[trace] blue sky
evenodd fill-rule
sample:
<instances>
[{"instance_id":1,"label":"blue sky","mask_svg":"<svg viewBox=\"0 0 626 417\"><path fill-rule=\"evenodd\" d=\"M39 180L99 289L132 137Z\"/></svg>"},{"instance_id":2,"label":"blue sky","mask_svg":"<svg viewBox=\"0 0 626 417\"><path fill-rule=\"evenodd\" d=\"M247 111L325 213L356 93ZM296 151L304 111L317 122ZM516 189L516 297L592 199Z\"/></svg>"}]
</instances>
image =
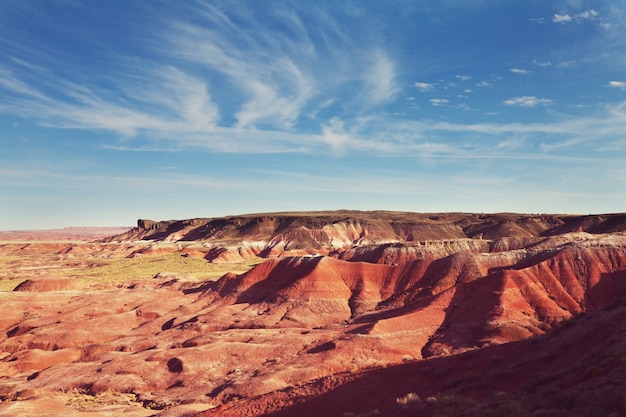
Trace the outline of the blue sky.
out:
<instances>
[{"instance_id":1,"label":"blue sky","mask_svg":"<svg viewBox=\"0 0 626 417\"><path fill-rule=\"evenodd\" d=\"M420 211L595 213L626 212L626 2L570 0L323 1L138 1L8 0L0 2L0 229L134 225L137 218L176 219L274 211L340 209Z\"/></svg>"}]
</instances>

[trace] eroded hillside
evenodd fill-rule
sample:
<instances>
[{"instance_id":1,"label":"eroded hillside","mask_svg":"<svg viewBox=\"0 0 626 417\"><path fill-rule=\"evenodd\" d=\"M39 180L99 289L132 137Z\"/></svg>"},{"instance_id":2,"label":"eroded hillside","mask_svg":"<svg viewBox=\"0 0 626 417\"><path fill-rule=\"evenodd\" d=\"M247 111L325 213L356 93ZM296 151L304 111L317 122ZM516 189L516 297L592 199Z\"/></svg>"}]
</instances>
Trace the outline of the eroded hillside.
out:
<instances>
[{"instance_id":1,"label":"eroded hillside","mask_svg":"<svg viewBox=\"0 0 626 417\"><path fill-rule=\"evenodd\" d=\"M371 414L374 409L405 416L417 411L441 416L444 394L453 392L467 403L466 415L485 401L498 402L487 395L499 389L521 404L518 415L531 411L524 404L533 393L518 394L527 378L518 375L526 362L539 372L541 360L529 346L539 343L556 352L556 335L574 318L597 312L589 324L576 318L576 334L591 336L607 322L618 320L626 293L626 215L562 216L391 213L387 212L330 212L256 215L159 223L140 220L137 228L99 243L6 243L1 246L3 279L12 278L16 291L0 293L6 313L0 321L4 334L0 341L0 395L6 402L0 406L0 415L27 415L47 406L71 416L118 414L176 416L202 411L206 415L342 415L347 412ZM574 362L550 361L554 378L545 383L560 389L577 379L576 362L584 345L571 342L568 353ZM410 398L402 406L395 399L410 393L438 398L440 408ZM625 346L617 341L609 346L616 363L626 356ZM469 388L466 382L499 372L505 375ZM409 386L380 384L376 379L398 378ZM359 405L357 391L377 392ZM621 400L611 397L603 406L607 411ZM462 376L454 368L471 365Z\"/></svg>"}]
</instances>

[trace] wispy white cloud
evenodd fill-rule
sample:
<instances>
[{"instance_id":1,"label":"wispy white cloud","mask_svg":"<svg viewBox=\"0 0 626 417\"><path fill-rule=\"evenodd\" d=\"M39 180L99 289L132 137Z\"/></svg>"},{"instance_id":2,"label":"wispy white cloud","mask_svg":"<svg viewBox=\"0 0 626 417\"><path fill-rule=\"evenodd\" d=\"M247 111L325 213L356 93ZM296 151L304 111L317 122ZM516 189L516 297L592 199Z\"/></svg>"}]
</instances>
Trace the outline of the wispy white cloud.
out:
<instances>
[{"instance_id":1,"label":"wispy white cloud","mask_svg":"<svg viewBox=\"0 0 626 417\"><path fill-rule=\"evenodd\" d=\"M414 85L417 88L421 91L423 92L434 91L435 87L436 84L432 83L419 82L415 82Z\"/></svg>"},{"instance_id":2,"label":"wispy white cloud","mask_svg":"<svg viewBox=\"0 0 626 417\"><path fill-rule=\"evenodd\" d=\"M517 74L520 74L525 75L530 73L530 71L525 69L516 68L512 68L511 67L510 72Z\"/></svg>"},{"instance_id":3,"label":"wispy white cloud","mask_svg":"<svg viewBox=\"0 0 626 417\"><path fill-rule=\"evenodd\" d=\"M350 134L346 132L343 121L337 117L333 117L328 123L322 126L321 140L329 145L334 152L343 152L349 144L351 140Z\"/></svg>"},{"instance_id":4,"label":"wispy white cloud","mask_svg":"<svg viewBox=\"0 0 626 417\"><path fill-rule=\"evenodd\" d=\"M139 131L148 131L165 135L188 132L207 131L213 128L218 117L217 109L209 95L204 81L191 77L179 70L172 68L164 68L151 73L151 82L157 82L161 89L147 88L138 88L134 85L122 86L125 93L115 99L110 98L102 91L61 79L50 82L45 88L51 92L45 94L23 82L9 79L12 85L0 85L17 93L0 104L0 111L40 120L42 125L60 128L101 130L118 133L126 137L132 137Z\"/></svg>"},{"instance_id":5,"label":"wispy white cloud","mask_svg":"<svg viewBox=\"0 0 626 417\"><path fill-rule=\"evenodd\" d=\"M370 61L370 65L367 66L368 70L364 79L365 83L363 96L366 102L370 106L376 106L390 101L395 97L399 90L396 84L396 75L395 66L392 60L383 52L379 50L371 54Z\"/></svg>"},{"instance_id":6,"label":"wispy white cloud","mask_svg":"<svg viewBox=\"0 0 626 417\"><path fill-rule=\"evenodd\" d=\"M247 89L251 96L250 98L235 115L238 121L237 126L242 128L255 127L258 123L267 122L288 128L293 125L299 115L306 98L306 96L292 97L281 95L277 88L272 87L271 85L260 81L247 80Z\"/></svg>"},{"instance_id":7,"label":"wispy white cloud","mask_svg":"<svg viewBox=\"0 0 626 417\"><path fill-rule=\"evenodd\" d=\"M495 147L497 149L516 149L520 147L525 143L526 137L524 136L520 136L518 137L514 137L498 142Z\"/></svg>"},{"instance_id":8,"label":"wispy white cloud","mask_svg":"<svg viewBox=\"0 0 626 417\"><path fill-rule=\"evenodd\" d=\"M12 62L21 68L19 72L0 66L0 91L8 93L0 103L0 111L38 121L41 125L58 128L96 130L118 134L125 140L141 136L143 148L149 148L144 141L154 141L157 149L200 146L224 152L308 152L325 142L316 134L303 134L297 124L317 125L322 135L339 134L336 125L325 122L333 106L338 106L338 95L343 94L341 102L350 108L351 118L358 117L396 99L399 92L396 63L386 51L367 42L356 45L343 31L343 27L330 16L309 14L317 29L312 34L298 12L287 8L275 11L273 18L281 20L281 25L269 25L266 20L258 19L244 7L226 10L203 2L188 5L195 19L164 19L157 41L140 46L158 55L158 65L146 58L121 58L109 74L111 83L105 87L84 81L88 77L71 81L60 74L40 74L39 69L20 58ZM360 123L353 120L347 132Z\"/></svg>"},{"instance_id":9,"label":"wispy white cloud","mask_svg":"<svg viewBox=\"0 0 626 417\"><path fill-rule=\"evenodd\" d=\"M395 127L400 131L407 131L419 133L421 137L428 137L430 132L457 133L467 135L479 135L485 138L506 135L524 136L524 143L529 143L533 138L548 137L552 138L552 142L542 145L543 151L548 151L579 146L587 142L594 141L606 144L615 143L619 149L624 150L625 143L621 142L622 132L626 130L626 101L603 108L600 112L583 117L570 117L546 123L470 123L466 124L445 122L417 123L403 124ZM579 158L587 160L591 156L586 154Z\"/></svg>"},{"instance_id":10,"label":"wispy white cloud","mask_svg":"<svg viewBox=\"0 0 626 417\"><path fill-rule=\"evenodd\" d=\"M570 67L576 64L576 61L574 60L571 60L567 61L563 61L558 64L558 67L561 68L565 68Z\"/></svg>"},{"instance_id":11,"label":"wispy white cloud","mask_svg":"<svg viewBox=\"0 0 626 417\"><path fill-rule=\"evenodd\" d=\"M190 126L190 128L196 131L205 130L210 130L215 127L219 119L219 113L217 105L213 102L208 91L208 86L205 81L192 77L178 69L173 67L166 67L157 73L163 80L162 85L169 94L167 96L171 102L165 104L173 111L177 113L181 120ZM163 101L164 95L161 94L154 97L155 102L159 100Z\"/></svg>"},{"instance_id":12,"label":"wispy white cloud","mask_svg":"<svg viewBox=\"0 0 626 417\"><path fill-rule=\"evenodd\" d=\"M430 99L431 104L434 106L442 106L450 102L446 99Z\"/></svg>"},{"instance_id":13,"label":"wispy white cloud","mask_svg":"<svg viewBox=\"0 0 626 417\"><path fill-rule=\"evenodd\" d=\"M573 16L572 16L568 14L559 14L555 13L552 18L552 21L558 23L563 23L570 22L574 20Z\"/></svg>"},{"instance_id":14,"label":"wispy white cloud","mask_svg":"<svg viewBox=\"0 0 626 417\"><path fill-rule=\"evenodd\" d=\"M531 138L546 135L558 137L559 141L544 144L540 151L547 152L578 146L596 138L602 138L607 147L612 139L626 131L626 104L607 107L603 113L598 115L548 123L481 123L460 124L426 121L408 123L388 120L383 116L360 119L330 118L320 124L319 133L302 133L281 127L258 129L220 125L221 115L209 92L207 82L170 66L151 70L145 82L147 87L158 81L162 89L132 88L124 83L126 93L114 100L100 90L65 82L58 85L64 90L65 99L49 96L32 89L27 83L13 82L2 86L6 90L10 86L15 94L7 101L0 103L0 111L17 113L26 117L40 117L41 122L55 127L74 128L114 132L130 137L143 132L152 139L143 142L142 151L151 147L150 142L160 151L194 147L234 153L264 152L313 153L354 151L388 155L403 155L409 153L424 155L437 155L450 158L473 157L471 152L436 139L442 135L446 136L458 133L484 136L493 149L504 151L514 145L491 139L495 135L525 135L526 140L516 146L532 143ZM552 99L524 96L507 99L502 103L509 106L535 107L552 104ZM433 106L443 106L450 102L445 98L435 98L430 101ZM495 157L487 153L485 148L480 148L481 158ZM325 108L334 102L330 99L315 106ZM622 89L622 81L615 81L609 86ZM142 111L132 103L142 103Z\"/></svg>"},{"instance_id":15,"label":"wispy white cloud","mask_svg":"<svg viewBox=\"0 0 626 417\"><path fill-rule=\"evenodd\" d=\"M586 20L593 20L599 18L599 12L592 9L591 9L575 14L566 14L568 13L563 14L555 13L552 17L552 22L559 23L563 23L578 22Z\"/></svg>"},{"instance_id":16,"label":"wispy white cloud","mask_svg":"<svg viewBox=\"0 0 626 417\"><path fill-rule=\"evenodd\" d=\"M396 79L396 64L387 52L370 44L355 44L331 16L308 12L307 17L316 23L305 25L295 10L277 10L276 15L289 30L256 17L251 13L233 8L228 15L216 7L206 5L203 24L186 21L169 22L163 37L173 55L221 74L241 94L237 97L242 103L234 115L240 128L278 127L288 129L297 124L302 114L313 114L308 110L313 100L322 101L333 98L345 85L359 84L358 93L352 95L354 111L370 109L395 100L399 91ZM311 33L312 25L318 29Z\"/></svg>"},{"instance_id":17,"label":"wispy white cloud","mask_svg":"<svg viewBox=\"0 0 626 417\"><path fill-rule=\"evenodd\" d=\"M0 88L3 88L15 94L22 96L29 96L36 99L47 100L46 96L36 88L23 81L13 74L13 72L6 68L0 67Z\"/></svg>"},{"instance_id":18,"label":"wispy white cloud","mask_svg":"<svg viewBox=\"0 0 626 417\"><path fill-rule=\"evenodd\" d=\"M250 187L250 183L248 179L244 181L228 180L201 175L181 174L177 173L171 169L162 169L160 175L140 176L89 174L70 172L59 170L52 172L48 170L36 169L0 169L0 184L27 187L45 187L53 183L58 187L60 183L63 188L88 189L112 186L119 189L148 191L149 190L178 189L182 188L215 190L224 189Z\"/></svg>"},{"instance_id":19,"label":"wispy white cloud","mask_svg":"<svg viewBox=\"0 0 626 417\"><path fill-rule=\"evenodd\" d=\"M591 19L596 18L599 14L598 12L592 9L591 9L584 11L576 15L576 18L583 19Z\"/></svg>"},{"instance_id":20,"label":"wispy white cloud","mask_svg":"<svg viewBox=\"0 0 626 417\"><path fill-rule=\"evenodd\" d=\"M503 104L510 106L530 107L534 107L540 105L549 105L553 103L552 99L539 98L532 96L524 96L522 97L516 97L503 101Z\"/></svg>"},{"instance_id":21,"label":"wispy white cloud","mask_svg":"<svg viewBox=\"0 0 626 417\"><path fill-rule=\"evenodd\" d=\"M478 110L474 108L473 108L469 105L466 103L459 103L454 107L465 111L469 111Z\"/></svg>"},{"instance_id":22,"label":"wispy white cloud","mask_svg":"<svg viewBox=\"0 0 626 417\"><path fill-rule=\"evenodd\" d=\"M289 28L292 38L243 14L235 18L209 5L203 18L212 24L202 25L180 20L167 22L160 40L172 48L164 48L175 57L164 65L152 67L140 59L128 70L133 76L120 76L115 83L115 93L86 84L72 83L62 78L54 80L56 84L32 84L23 74L33 70L24 59L18 65L23 69L19 73L0 67L0 88L9 92L8 99L0 103L0 111L28 117L48 126L113 132L124 137L124 149L142 149L173 150L197 147L223 152L273 152L308 153L354 151L400 154L436 148L438 153L450 155L459 150L436 140L444 135L461 132L490 136L495 134L558 135L565 146L574 146L568 139L581 138L581 132L609 136L624 127L623 111L614 109L610 116L599 118L605 122L602 131L591 118L577 122L540 124L504 123L446 124L426 121L414 124L400 124L378 113L375 118L363 118L372 108L395 99L399 91L397 64L385 50L370 46L344 48L352 41L342 33L340 25L331 19L319 28L328 41L324 45L314 44L311 38L319 34L309 32L296 12L288 11L278 15ZM512 97L501 103L507 106L534 107L554 104L551 99L532 96ZM229 109L220 93L220 85L205 73L217 74L220 80L237 89L229 99L234 107ZM431 106L473 110L477 103L452 105L447 98L431 98ZM447 79L435 83L415 82L414 87L423 92L435 92L436 86L448 85ZM348 85L352 95L338 100L334 90ZM342 105L358 107L352 114L334 112ZM457 74L455 78L459 85L472 79L469 75ZM249 23L253 31L235 23L239 18ZM611 81L609 87L626 88L622 81ZM475 83L479 87L493 86L489 81ZM528 73L527 69L511 68L511 72ZM303 118L308 124L307 129L299 128ZM127 140L139 136L136 142ZM426 146L429 135L433 138Z\"/></svg>"},{"instance_id":23,"label":"wispy white cloud","mask_svg":"<svg viewBox=\"0 0 626 417\"><path fill-rule=\"evenodd\" d=\"M609 87L622 89L626 89L626 82L624 81L610 81L608 84Z\"/></svg>"},{"instance_id":24,"label":"wispy white cloud","mask_svg":"<svg viewBox=\"0 0 626 417\"><path fill-rule=\"evenodd\" d=\"M165 34L165 41L171 45L174 54L186 60L200 65L217 72L230 79L232 86L241 90L245 95L245 100L235 115L239 127L248 127L260 124L269 124L289 126L295 122L307 100L314 94L315 82L305 70L303 66L297 65L288 54L294 47L293 43L301 39L286 40L282 34L274 33L261 27L252 20L248 23L256 30L256 36L241 30L221 11L211 8L210 12L204 15L215 25L210 29L187 22L174 22ZM306 44L302 44L304 52L309 48Z\"/></svg>"},{"instance_id":25,"label":"wispy white cloud","mask_svg":"<svg viewBox=\"0 0 626 417\"><path fill-rule=\"evenodd\" d=\"M541 67L549 67L553 65L552 62L548 61L541 61L535 60L534 59L533 64L538 66Z\"/></svg>"}]
</instances>

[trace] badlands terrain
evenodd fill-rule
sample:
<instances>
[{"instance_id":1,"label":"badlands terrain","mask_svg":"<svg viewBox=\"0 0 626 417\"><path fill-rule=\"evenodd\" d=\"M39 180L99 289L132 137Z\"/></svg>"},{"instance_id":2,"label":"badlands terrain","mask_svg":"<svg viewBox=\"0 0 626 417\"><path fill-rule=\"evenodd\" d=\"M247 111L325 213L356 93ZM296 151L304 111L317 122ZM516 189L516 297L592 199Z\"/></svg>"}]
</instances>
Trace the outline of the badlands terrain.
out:
<instances>
[{"instance_id":1,"label":"badlands terrain","mask_svg":"<svg viewBox=\"0 0 626 417\"><path fill-rule=\"evenodd\" d=\"M62 229L55 232L0 232L0 416L175 416L588 416L623 416L626 405L626 215L421 214L415 213L338 211L330 212L280 213L160 222L140 219L133 229Z\"/></svg>"}]
</instances>

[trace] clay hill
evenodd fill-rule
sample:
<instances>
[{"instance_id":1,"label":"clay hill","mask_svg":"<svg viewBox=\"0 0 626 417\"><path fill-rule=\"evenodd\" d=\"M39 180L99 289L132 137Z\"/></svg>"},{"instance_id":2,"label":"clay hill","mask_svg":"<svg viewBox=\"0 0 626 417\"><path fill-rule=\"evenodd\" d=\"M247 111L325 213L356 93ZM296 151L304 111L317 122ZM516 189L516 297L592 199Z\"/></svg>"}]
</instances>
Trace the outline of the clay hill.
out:
<instances>
[{"instance_id":1,"label":"clay hill","mask_svg":"<svg viewBox=\"0 0 626 417\"><path fill-rule=\"evenodd\" d=\"M626 406L626 214L589 215L443 214L338 211L307 213L280 213L160 222L139 219L137 227L97 242L1 242L0 279L16 284L0 294L4 311L0 319L0 416L34 415L227 416L620 416Z\"/></svg>"}]
</instances>

